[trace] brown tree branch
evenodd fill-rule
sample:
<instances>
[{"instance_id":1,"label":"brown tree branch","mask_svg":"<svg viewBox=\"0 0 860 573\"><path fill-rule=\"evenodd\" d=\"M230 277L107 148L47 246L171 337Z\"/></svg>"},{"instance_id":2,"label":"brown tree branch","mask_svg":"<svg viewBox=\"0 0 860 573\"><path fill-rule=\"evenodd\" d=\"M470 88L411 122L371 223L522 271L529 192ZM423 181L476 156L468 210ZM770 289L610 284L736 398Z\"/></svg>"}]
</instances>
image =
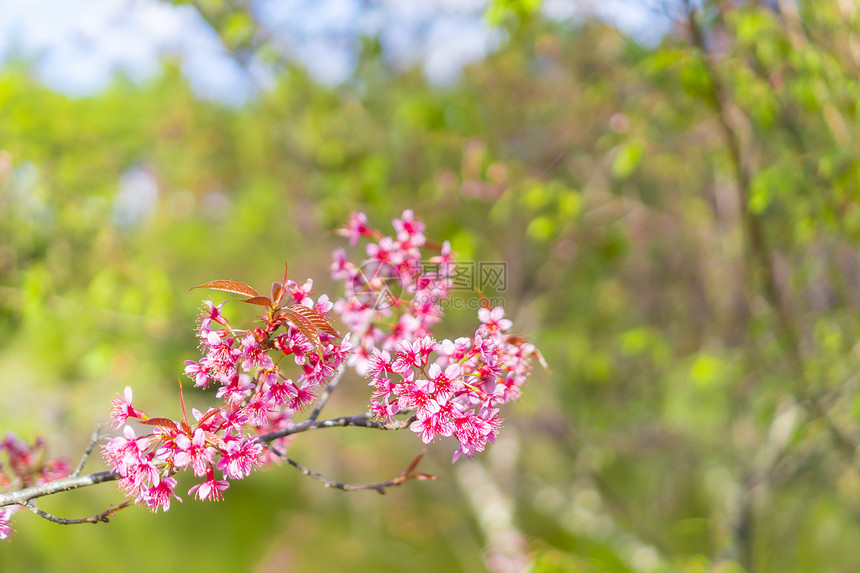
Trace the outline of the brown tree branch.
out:
<instances>
[{"instance_id":1,"label":"brown tree branch","mask_svg":"<svg viewBox=\"0 0 860 573\"><path fill-rule=\"evenodd\" d=\"M76 469L72 472L71 477L75 477L79 476L88 458L98 441L100 433L101 427L100 425L93 433L90 441L82 456Z\"/></svg>"},{"instance_id":2,"label":"brown tree branch","mask_svg":"<svg viewBox=\"0 0 860 573\"><path fill-rule=\"evenodd\" d=\"M298 470L303 474L313 478L323 483L326 488L339 489L344 491L373 490L380 494L385 494L387 488L399 486L406 481L411 479L426 480L436 480L436 476L420 472L416 473L413 471L424 456L426 450L422 450L413 460L405 470L393 478L382 482L371 484L348 484L329 479L316 472L313 471L274 448L269 448L276 454Z\"/></svg>"},{"instance_id":3,"label":"brown tree branch","mask_svg":"<svg viewBox=\"0 0 860 573\"><path fill-rule=\"evenodd\" d=\"M103 471L85 475L72 475L49 482L15 491L0 494L0 507L11 505L25 505L30 500L45 496L116 480L122 477L111 471ZM413 421L414 417L404 420L395 420L391 422L384 422L372 419L370 412L358 415L342 417L318 421L309 419L290 428L258 437L256 441L265 445L274 440L286 436L322 428L347 427L352 426L383 430L397 430L405 428ZM91 451L92 447L87 450Z\"/></svg>"},{"instance_id":4,"label":"brown tree branch","mask_svg":"<svg viewBox=\"0 0 860 573\"><path fill-rule=\"evenodd\" d=\"M31 501L27 501L22 505L37 515L49 521L62 525L71 525L87 523L97 523L102 522L106 523L110 521L109 517L120 510L131 505L131 501L127 500L116 506L110 508L96 515L84 518L76 519L72 519L60 518L37 508Z\"/></svg>"},{"instance_id":5,"label":"brown tree branch","mask_svg":"<svg viewBox=\"0 0 860 573\"><path fill-rule=\"evenodd\" d=\"M394 420L390 422L375 420L370 412L358 415L335 418L319 421L308 419L292 427L266 434L257 438L257 443L267 444L279 438L311 430L325 428L354 426L382 430L398 430L406 428L415 420L415 416L402 420Z\"/></svg>"},{"instance_id":6,"label":"brown tree branch","mask_svg":"<svg viewBox=\"0 0 860 573\"><path fill-rule=\"evenodd\" d=\"M81 476L70 476L16 491L5 493L0 493L0 507L14 504L25 505L27 501L36 498L98 484L119 479L121 476L111 471L104 471Z\"/></svg>"}]
</instances>

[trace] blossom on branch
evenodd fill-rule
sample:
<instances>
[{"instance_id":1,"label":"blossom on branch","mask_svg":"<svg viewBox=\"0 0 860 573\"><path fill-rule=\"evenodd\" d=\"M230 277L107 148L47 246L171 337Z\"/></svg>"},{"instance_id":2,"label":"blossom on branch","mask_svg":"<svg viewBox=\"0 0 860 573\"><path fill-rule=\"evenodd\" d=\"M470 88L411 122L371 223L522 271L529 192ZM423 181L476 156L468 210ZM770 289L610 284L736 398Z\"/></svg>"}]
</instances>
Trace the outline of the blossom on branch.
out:
<instances>
[{"instance_id":1,"label":"blossom on branch","mask_svg":"<svg viewBox=\"0 0 860 573\"><path fill-rule=\"evenodd\" d=\"M111 470L120 476L119 487L127 495L152 510L168 510L176 488L175 472L189 470L202 480L187 492L201 500L219 501L232 480L243 479L262 466L280 460L289 444L291 430L310 428L344 368L350 366L370 379L372 415L395 428L409 427L426 444L448 436L460 442L453 458L477 454L494 441L502 422L497 407L519 396L519 389L529 375L534 347L507 333L513 326L501 307L478 311L479 326L472 336L438 341L431 331L443 316L443 303L451 291L453 253L448 242L428 246L424 225L409 209L392 222L395 236L386 236L369 226L363 213L355 213L340 233L354 244L367 237L366 258L356 264L348 260L344 250L335 251L331 275L344 283L344 296L333 300L325 293L313 300L311 278L301 284L284 277L272 286L271 296L263 296L247 284L222 279L199 286L241 296L240 301L260 308L257 326L243 330L231 324L223 312L224 304L205 300L197 328L202 357L185 361L185 372L198 388L215 384L218 403L203 413L194 409L190 420L181 401L182 418L152 417L132 405L132 388L113 400L110 420L124 431L102 445L102 453ZM344 337L331 325L330 313L338 314L348 331ZM306 421L296 422L297 415L319 399L320 403ZM140 435L128 423L131 419L150 431ZM422 261L422 249L432 251L428 268Z\"/></svg>"}]
</instances>

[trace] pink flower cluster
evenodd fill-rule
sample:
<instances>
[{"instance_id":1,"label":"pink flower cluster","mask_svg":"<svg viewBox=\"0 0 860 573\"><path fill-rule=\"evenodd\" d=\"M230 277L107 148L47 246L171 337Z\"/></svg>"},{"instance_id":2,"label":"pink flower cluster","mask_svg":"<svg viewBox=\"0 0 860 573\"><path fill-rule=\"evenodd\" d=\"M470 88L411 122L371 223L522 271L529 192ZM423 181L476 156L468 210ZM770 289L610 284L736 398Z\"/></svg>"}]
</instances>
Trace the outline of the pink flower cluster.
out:
<instances>
[{"instance_id":1,"label":"pink flower cluster","mask_svg":"<svg viewBox=\"0 0 860 573\"><path fill-rule=\"evenodd\" d=\"M425 225L406 209L400 219L393 219L395 237L385 236L369 227L364 213L353 213L348 224L339 230L339 234L348 237L354 246L361 237L373 238L366 246L367 257L357 264L347 260L345 250L339 249L334 252L331 268L332 279L343 281L346 295L335 302L334 308L350 331L357 336L357 351L354 365L360 374L367 373L373 349L391 350L399 343L430 336L432 327L441 320L443 313L441 302L449 296L453 267L453 256L448 241L435 248L436 253L428 259L422 259L421 248L429 247L424 235Z\"/></svg>"},{"instance_id":2,"label":"pink flower cluster","mask_svg":"<svg viewBox=\"0 0 860 573\"><path fill-rule=\"evenodd\" d=\"M6 464L0 462L0 489L18 489L46 483L69 475L70 471L68 463L62 459L45 459L46 441L38 436L32 444L27 444L12 433L8 433L0 442L0 453L4 454ZM17 506L0 508L0 540L7 539L12 534L11 517L16 510Z\"/></svg>"},{"instance_id":3,"label":"pink flower cluster","mask_svg":"<svg viewBox=\"0 0 860 573\"><path fill-rule=\"evenodd\" d=\"M473 336L437 342L430 330L443 316L442 302L449 296L455 265L449 242L436 248L437 254L422 262L420 248L427 246L423 224L408 210L392 222L396 236L388 237L369 227L364 213L354 213L340 234L349 238L353 247L362 236L372 240L366 247L367 256L358 264L348 261L342 248L334 253L331 276L345 283L345 297L335 302L335 310L360 343L355 369L369 378L374 389L370 410L380 419L390 421L397 413L414 412L415 420L409 426L426 444L440 437L455 436L460 445L454 455L454 462L463 454L470 457L494 441L503 420L497 417L499 405L520 396L520 389L530 374L530 359L538 354L532 345L506 333L512 326L501 307L479 310L481 324Z\"/></svg>"},{"instance_id":4,"label":"pink flower cluster","mask_svg":"<svg viewBox=\"0 0 860 573\"><path fill-rule=\"evenodd\" d=\"M275 301L265 297L264 327L248 331L232 328L222 313L223 304L205 303L197 331L204 355L200 361L186 361L186 373L199 388L218 383L217 397L222 403L204 413L192 409L194 423L189 423L183 407L183 419L152 418L132 405L132 389L127 387L124 395L114 398L110 418L117 428L124 425L123 435L112 439L101 448L110 469L122 476L118 483L123 492L154 511L170 509L171 496L181 500L174 492L177 482L172 476L175 471L189 469L202 481L188 491L199 499L219 500L229 484L228 479L242 479L264 463L278 459L255 440L258 436L293 426L293 416L316 398L313 391L335 374L350 352L347 340L337 343L334 329L330 327L311 333L304 319L328 326L325 314L333 307L324 294L316 302L309 296L311 280L301 285L286 280L283 285L276 283ZM281 358L291 355L301 374L294 380L286 377L280 367ZM154 428L151 433L139 437L128 423L129 418ZM223 280L216 288L224 289L251 288L236 282L222 288ZM286 438L279 438L273 445L286 446ZM278 354L277 362L271 358L270 352Z\"/></svg>"},{"instance_id":5,"label":"pink flower cluster","mask_svg":"<svg viewBox=\"0 0 860 573\"><path fill-rule=\"evenodd\" d=\"M479 310L480 325L472 338L466 337L438 342L430 337L399 343L392 352L374 350L368 375L374 390L371 407L376 416L387 421L400 412L415 412L415 419L409 427L414 432L420 434L424 443L430 443L438 437L454 436L460 442L452 461L464 454L469 457L484 450L487 443L493 443L503 420L497 417L498 406L520 396L520 389L530 374L530 360L536 351L533 346L505 333L513 325L500 306L491 311L487 309Z\"/></svg>"},{"instance_id":6,"label":"pink flower cluster","mask_svg":"<svg viewBox=\"0 0 860 573\"><path fill-rule=\"evenodd\" d=\"M371 239L359 264L348 261L343 250L335 251L331 274L345 283L345 296L332 303L325 294L314 300L310 295L312 280L299 284L286 279L273 285L271 297L263 296L246 284L232 281L214 281L200 286L246 296L242 302L263 307L259 327L248 330L234 328L222 313L223 303L206 302L197 329L203 356L197 361L186 361L185 374L200 388L216 385L219 405L204 413L193 409L190 422L182 402L182 420L150 416L133 405L131 387L112 401L111 420L123 433L104 444L101 450L112 471L118 473L121 491L153 510L168 510L177 485L174 473L186 469L202 480L187 491L199 499L220 500L230 481L243 478L265 463L278 460L273 451L262 448L259 437L295 426L294 415L316 399L315 389L329 382L348 361L372 382L371 410L381 420L392 421L395 415L411 415L409 427L427 444L439 437L454 437L460 442L453 459L476 454L494 440L503 421L498 417L498 406L517 397L530 372L530 359L540 356L532 345L508 333L512 326L501 307L479 310L480 325L471 337L437 341L431 331L441 318L455 268L449 243L438 245L426 241L424 224L409 210L393 222L394 236L385 236L368 226L365 214L355 213L340 231L354 245L362 238ZM351 332L341 342L326 313L334 310ZM299 375L290 379L283 371L286 356L292 358ZM270 443L285 450L288 438L280 438ZM130 419L149 430L139 436ZM422 249L432 251L423 259Z\"/></svg>"}]
</instances>

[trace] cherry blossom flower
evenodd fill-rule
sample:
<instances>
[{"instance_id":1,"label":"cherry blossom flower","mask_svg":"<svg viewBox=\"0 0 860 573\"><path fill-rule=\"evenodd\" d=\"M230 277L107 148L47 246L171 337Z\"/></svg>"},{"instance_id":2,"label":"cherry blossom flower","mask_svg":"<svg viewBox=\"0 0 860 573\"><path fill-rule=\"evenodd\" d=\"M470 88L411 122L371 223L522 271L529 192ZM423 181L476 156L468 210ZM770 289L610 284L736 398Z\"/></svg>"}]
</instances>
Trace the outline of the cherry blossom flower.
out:
<instances>
[{"instance_id":1,"label":"cherry blossom flower","mask_svg":"<svg viewBox=\"0 0 860 573\"><path fill-rule=\"evenodd\" d=\"M190 488L188 492L189 495L194 494L197 499L202 500L220 501L223 497L223 493L229 486L229 482L225 480L216 480L213 473L211 466L207 469L206 476L206 480Z\"/></svg>"},{"instance_id":2,"label":"cherry blossom flower","mask_svg":"<svg viewBox=\"0 0 860 573\"><path fill-rule=\"evenodd\" d=\"M374 348L372 356L368 360L368 366L366 376L371 377L377 377L387 372L393 372L391 360L391 356L388 350L381 350Z\"/></svg>"},{"instance_id":3,"label":"cherry blossom flower","mask_svg":"<svg viewBox=\"0 0 860 573\"><path fill-rule=\"evenodd\" d=\"M0 509L0 540L7 540L15 532L11 525L11 517L17 509L14 507L7 506Z\"/></svg>"},{"instance_id":4,"label":"cherry blossom flower","mask_svg":"<svg viewBox=\"0 0 860 573\"><path fill-rule=\"evenodd\" d=\"M349 238L350 242L350 246L355 246L361 236L368 236L372 235L372 231L367 225L367 218L364 212L355 212L350 215L350 218L346 226L338 230L337 233L342 236Z\"/></svg>"},{"instance_id":5,"label":"cherry blossom flower","mask_svg":"<svg viewBox=\"0 0 860 573\"><path fill-rule=\"evenodd\" d=\"M216 396L219 399L226 398L228 403L239 403L246 399L247 395L253 387L248 376L244 374L239 375L235 375L217 391Z\"/></svg>"},{"instance_id":6,"label":"cherry blossom flower","mask_svg":"<svg viewBox=\"0 0 860 573\"><path fill-rule=\"evenodd\" d=\"M224 304L224 300L216 306L213 301L204 301L204 309L199 318L198 336L205 340L212 329L211 326L213 322L223 325L226 325L226 320L221 313Z\"/></svg>"},{"instance_id":7,"label":"cherry blossom flower","mask_svg":"<svg viewBox=\"0 0 860 573\"><path fill-rule=\"evenodd\" d=\"M102 446L102 453L112 471L114 471L122 475L127 475L130 468L140 463L143 459L143 455L149 446L150 441L148 437L136 437L134 429L130 426L126 425L123 431L123 436L110 439L107 444Z\"/></svg>"},{"instance_id":8,"label":"cherry blossom flower","mask_svg":"<svg viewBox=\"0 0 860 573\"><path fill-rule=\"evenodd\" d=\"M377 243L371 243L367 245L366 250L368 257L368 262L385 263L396 266L403 262L404 257L397 243L389 237L384 237ZM384 265L383 267L376 267L375 270L379 271L385 269ZM371 276L377 275L372 273Z\"/></svg>"},{"instance_id":9,"label":"cherry blossom flower","mask_svg":"<svg viewBox=\"0 0 860 573\"><path fill-rule=\"evenodd\" d=\"M256 367L260 367L264 369L271 369L275 366L272 358L262 349L252 333L249 333L242 341L242 346L241 355L242 359L241 368L247 372L252 370Z\"/></svg>"},{"instance_id":10,"label":"cherry blossom flower","mask_svg":"<svg viewBox=\"0 0 860 573\"><path fill-rule=\"evenodd\" d=\"M512 327L512 321L504 318L505 313L503 307L496 307L491 310L482 307L478 312L479 319L491 333L497 331L504 332L508 330Z\"/></svg>"},{"instance_id":11,"label":"cherry blossom flower","mask_svg":"<svg viewBox=\"0 0 860 573\"><path fill-rule=\"evenodd\" d=\"M156 512L159 508L165 512L169 510L171 502L170 496L172 496L182 503L182 499L177 496L174 490L177 484L177 479L170 477L166 477L153 486L141 492L137 500L147 506L151 511Z\"/></svg>"},{"instance_id":12,"label":"cherry blossom flower","mask_svg":"<svg viewBox=\"0 0 860 573\"><path fill-rule=\"evenodd\" d=\"M395 229L397 238L401 243L408 243L413 246L420 247L425 243L425 238L423 233L425 229L423 222L414 218L413 210L405 210L402 215L401 219L394 219L392 223Z\"/></svg>"},{"instance_id":13,"label":"cherry blossom flower","mask_svg":"<svg viewBox=\"0 0 860 573\"><path fill-rule=\"evenodd\" d=\"M237 362L238 358L241 354L239 350L232 348L233 338L222 338L218 331L211 331L206 339L205 343L209 348L207 355L203 359L211 377L221 381L229 381L237 373Z\"/></svg>"},{"instance_id":14,"label":"cherry blossom flower","mask_svg":"<svg viewBox=\"0 0 860 573\"><path fill-rule=\"evenodd\" d=\"M266 400L275 408L281 408L288 404L293 399L297 396L297 389L291 380L280 380L275 373L269 376L269 381L265 390L266 394Z\"/></svg>"},{"instance_id":15,"label":"cherry blossom flower","mask_svg":"<svg viewBox=\"0 0 860 573\"><path fill-rule=\"evenodd\" d=\"M316 397L310 390L312 386L311 382L306 379L299 385L294 383L295 395L288 404L287 407L295 411L300 411L316 399Z\"/></svg>"},{"instance_id":16,"label":"cherry blossom flower","mask_svg":"<svg viewBox=\"0 0 860 573\"><path fill-rule=\"evenodd\" d=\"M418 412L416 419L410 426L411 431L421 434L422 440L425 444L432 442L439 436L448 436L452 435L454 428L452 421L441 413L438 409L434 412L428 409L424 409Z\"/></svg>"},{"instance_id":17,"label":"cherry blossom flower","mask_svg":"<svg viewBox=\"0 0 860 573\"><path fill-rule=\"evenodd\" d=\"M209 375L209 366L191 360L187 360L183 362L186 364L185 370L185 374L194 381L195 386L205 388L208 384L210 378Z\"/></svg>"},{"instance_id":18,"label":"cherry blossom flower","mask_svg":"<svg viewBox=\"0 0 860 573\"><path fill-rule=\"evenodd\" d=\"M173 456L173 464L179 468L191 467L196 476L201 476L206 473L206 469L213 459L214 452L211 448L207 447L205 433L201 428L197 428L194 432L192 439L190 439L184 434L180 434L175 438L176 452Z\"/></svg>"},{"instance_id":19,"label":"cherry blossom flower","mask_svg":"<svg viewBox=\"0 0 860 573\"><path fill-rule=\"evenodd\" d=\"M262 446L248 439L244 438L228 437L226 444L226 450L221 450L221 457L218 461L216 467L223 472L225 478L242 479L250 474L251 470L257 467L261 464Z\"/></svg>"},{"instance_id":20,"label":"cherry blossom flower","mask_svg":"<svg viewBox=\"0 0 860 573\"><path fill-rule=\"evenodd\" d=\"M143 412L132 407L132 402L133 392L131 386L126 386L123 396L118 395L113 399L110 417L111 421L116 429L124 425L129 417L140 419L145 419L147 416Z\"/></svg>"},{"instance_id":21,"label":"cherry blossom flower","mask_svg":"<svg viewBox=\"0 0 860 573\"><path fill-rule=\"evenodd\" d=\"M287 281L286 288L293 299L294 304L300 304L313 308L313 300L309 295L313 287L313 279L307 279L304 284L300 285L293 281Z\"/></svg>"}]
</instances>

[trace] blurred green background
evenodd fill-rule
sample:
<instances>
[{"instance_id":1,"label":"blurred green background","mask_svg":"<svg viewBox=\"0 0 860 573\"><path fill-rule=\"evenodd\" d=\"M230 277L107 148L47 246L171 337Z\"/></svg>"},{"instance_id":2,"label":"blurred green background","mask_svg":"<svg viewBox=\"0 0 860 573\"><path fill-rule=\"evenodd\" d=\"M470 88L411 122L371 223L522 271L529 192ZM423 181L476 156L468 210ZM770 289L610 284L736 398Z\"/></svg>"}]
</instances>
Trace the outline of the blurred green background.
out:
<instances>
[{"instance_id":1,"label":"blurred green background","mask_svg":"<svg viewBox=\"0 0 860 573\"><path fill-rule=\"evenodd\" d=\"M550 18L537 2L496 1L477 12L499 37L495 50L447 84L429 83L419 66L395 66L379 38L365 34L354 41L355 65L346 81L321 84L287 52L254 11L255 3L210 0L194 5L230 55L249 69L263 65L266 79L243 104L218 102L194 90L177 59L163 58L159 72L140 80L118 73L108 86L88 95L70 96L41 82L28 55L7 56L0 75L0 425L25 438L46 435L54 452L76 462L96 426L106 420L112 395L131 384L138 407L176 417L182 361L198 357L192 329L201 296L187 287L223 277L266 288L288 259L293 280L315 279L316 294L334 290L328 275L330 251L344 244L331 232L354 210L364 210L379 229L408 207L425 220L433 240L451 240L461 260L506 262L509 282L502 296L516 330L542 349L551 371L536 370L521 402L507 405L501 438L478 461L450 464L453 444L435 443L420 467L440 480L409 483L384 495L330 491L288 467L278 467L234 484L219 505L186 499L164 516L127 508L108 525L59 527L22 510L15 518L16 537L0 546L1 571L183 571L585 571L860 571L859 381L860 277L860 158L856 134L860 117L860 18L854 1L753 1L651 2L667 33L657 42L640 42L590 14ZM302 434L293 444L292 457L333 479L359 483L392 478L422 449L416 435L351 429ZM64 518L92 515L122 500L113 484L43 499L39 506ZM352 376L326 410L331 416L361 412L370 396L364 381ZM439 333L446 337L474 331L474 310L451 309ZM188 391L186 400L202 407L213 395ZM250 311L232 304L230 315L250 317ZM95 456L87 470L104 467Z\"/></svg>"}]
</instances>

